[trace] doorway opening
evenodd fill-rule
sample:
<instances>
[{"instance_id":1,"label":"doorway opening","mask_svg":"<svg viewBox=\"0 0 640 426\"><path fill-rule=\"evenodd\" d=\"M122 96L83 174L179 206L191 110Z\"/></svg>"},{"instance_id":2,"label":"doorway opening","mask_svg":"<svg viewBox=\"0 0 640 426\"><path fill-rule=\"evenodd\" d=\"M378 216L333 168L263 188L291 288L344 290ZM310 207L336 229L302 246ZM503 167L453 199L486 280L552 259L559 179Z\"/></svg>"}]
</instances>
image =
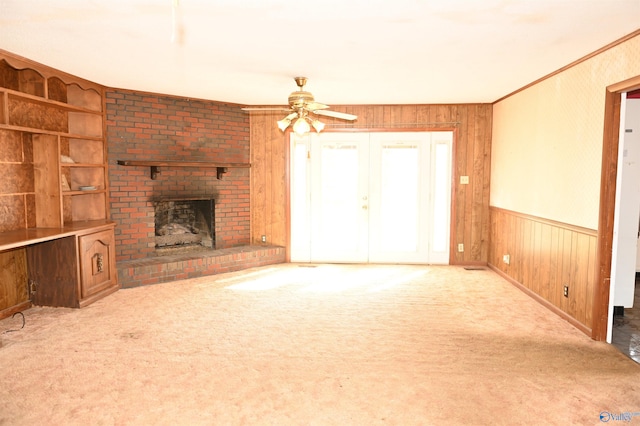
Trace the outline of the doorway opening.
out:
<instances>
[{"instance_id":1,"label":"doorway opening","mask_svg":"<svg viewBox=\"0 0 640 426\"><path fill-rule=\"evenodd\" d=\"M618 159L612 252L611 281L609 292L609 309L607 333L607 342L611 343L624 353L639 363L640 361L640 295L637 276L640 271L640 193L638 189L640 180L640 90L621 94L620 109L620 122Z\"/></svg>"},{"instance_id":2,"label":"doorway opening","mask_svg":"<svg viewBox=\"0 0 640 426\"><path fill-rule=\"evenodd\" d=\"M610 335L612 316L610 303L612 286L611 279L613 256L613 243L617 194L616 178L618 169L618 160L620 136L620 118L622 93L640 89L640 75L609 86L606 88L602 159L601 183L597 249L598 253L595 288L594 289L593 320L591 337L595 340L602 341L610 341Z\"/></svg>"}]
</instances>

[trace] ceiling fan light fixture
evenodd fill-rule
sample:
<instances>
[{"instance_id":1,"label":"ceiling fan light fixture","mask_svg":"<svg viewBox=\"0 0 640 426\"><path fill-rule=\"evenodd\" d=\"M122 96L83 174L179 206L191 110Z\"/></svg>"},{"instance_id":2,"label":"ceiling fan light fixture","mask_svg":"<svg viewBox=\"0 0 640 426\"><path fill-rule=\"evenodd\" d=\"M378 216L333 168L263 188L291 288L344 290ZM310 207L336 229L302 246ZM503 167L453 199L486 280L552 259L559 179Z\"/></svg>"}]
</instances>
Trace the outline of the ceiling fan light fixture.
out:
<instances>
[{"instance_id":1,"label":"ceiling fan light fixture","mask_svg":"<svg viewBox=\"0 0 640 426\"><path fill-rule=\"evenodd\" d=\"M301 135L302 135L310 131L310 126L308 122L303 117L299 117L295 122L293 126L293 130L296 134Z\"/></svg>"},{"instance_id":2,"label":"ceiling fan light fixture","mask_svg":"<svg viewBox=\"0 0 640 426\"><path fill-rule=\"evenodd\" d=\"M285 117L286 118L280 119L282 120L277 121L278 128L282 131L286 131L284 130L290 125L291 121L291 120Z\"/></svg>"},{"instance_id":3,"label":"ceiling fan light fixture","mask_svg":"<svg viewBox=\"0 0 640 426\"><path fill-rule=\"evenodd\" d=\"M317 120L313 120L312 125L316 131L317 132L319 133L320 132L325 128L325 124L316 119Z\"/></svg>"}]
</instances>

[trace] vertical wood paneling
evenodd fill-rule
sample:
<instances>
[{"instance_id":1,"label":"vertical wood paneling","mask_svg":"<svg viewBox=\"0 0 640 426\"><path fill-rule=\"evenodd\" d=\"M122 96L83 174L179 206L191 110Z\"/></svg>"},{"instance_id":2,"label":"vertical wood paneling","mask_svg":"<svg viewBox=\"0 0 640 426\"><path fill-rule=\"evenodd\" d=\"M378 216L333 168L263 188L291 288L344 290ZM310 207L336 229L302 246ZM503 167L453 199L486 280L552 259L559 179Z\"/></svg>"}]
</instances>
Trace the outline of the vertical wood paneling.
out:
<instances>
[{"instance_id":1,"label":"vertical wood paneling","mask_svg":"<svg viewBox=\"0 0 640 426\"><path fill-rule=\"evenodd\" d=\"M251 150L251 243L260 243L263 235L267 237L267 243L285 246L287 242L286 213L286 202L287 186L286 182L287 136L278 129L275 123L281 117L277 114L266 112L260 112L259 114L253 113L250 120Z\"/></svg>"},{"instance_id":2,"label":"vertical wood paneling","mask_svg":"<svg viewBox=\"0 0 640 426\"><path fill-rule=\"evenodd\" d=\"M558 304L565 310L567 309L566 302L567 302L563 295L563 288L570 280L570 263L571 233L562 227L561 231L562 235L560 250L560 253L562 261L561 267L561 271L557 288L558 296Z\"/></svg>"},{"instance_id":3,"label":"vertical wood paneling","mask_svg":"<svg viewBox=\"0 0 640 426\"><path fill-rule=\"evenodd\" d=\"M525 243L526 245L524 220L520 217L515 217L515 226L514 243L516 247L515 255L517 275L520 282L526 279L526 264L521 262L517 262L517 259L522 259L526 258L526 251Z\"/></svg>"},{"instance_id":4,"label":"vertical wood paneling","mask_svg":"<svg viewBox=\"0 0 640 426\"><path fill-rule=\"evenodd\" d=\"M460 185L464 192L464 210L470 212L468 219L462 222L464 225L461 235L468 236L471 244L464 245L470 254L473 250L473 243L475 242L470 240L473 238L473 229L475 213L473 210L473 192L476 182L473 178L473 161L474 145L469 144L463 152L464 159L464 174L469 176L469 184L465 185ZM476 107L467 107L467 125L465 131L466 136L464 140L469 141L475 140L476 134L476 130L474 125L476 120ZM460 183L460 179L458 179L457 185Z\"/></svg>"},{"instance_id":5,"label":"vertical wood paneling","mask_svg":"<svg viewBox=\"0 0 640 426\"><path fill-rule=\"evenodd\" d=\"M545 299L550 301L554 306L558 306L559 300L559 293L557 290L559 285L560 279L561 264L562 260L560 256L561 234L561 230L557 227L551 227L550 256L549 284Z\"/></svg>"},{"instance_id":6,"label":"vertical wood paneling","mask_svg":"<svg viewBox=\"0 0 640 426\"><path fill-rule=\"evenodd\" d=\"M577 299L581 298L581 292L577 292L573 294L576 289L574 284L579 285L583 283L578 283L580 269L578 263L579 257L578 255L580 251L578 248L578 234L571 232L571 256L570 265L571 265L569 281L565 284L569 286L569 293L571 297L564 298L568 301L569 310L568 311L572 317L577 317L578 314L577 309Z\"/></svg>"},{"instance_id":7,"label":"vertical wood paneling","mask_svg":"<svg viewBox=\"0 0 640 426\"><path fill-rule=\"evenodd\" d=\"M597 231L563 224L492 207L491 210L490 253L489 264L514 281L520 284L583 325L585 329L591 329L593 322L593 293L596 279L597 261ZM503 263L502 258L503 254L510 254L510 265ZM563 285L569 285L569 297L563 297Z\"/></svg>"},{"instance_id":8,"label":"vertical wood paneling","mask_svg":"<svg viewBox=\"0 0 640 426\"><path fill-rule=\"evenodd\" d=\"M273 232L274 232L273 225L275 219L273 202L275 194L273 185L275 180L277 180L274 173L269 173L266 169L263 174L264 184L264 209L263 224L264 232L260 235L264 235L268 237L267 241L271 241L274 237ZM264 158L265 164L270 164L273 168L277 167L277 163L273 155L276 146L284 144L275 144L271 143L264 146ZM272 136L272 128L267 125L264 129L268 140L271 140Z\"/></svg>"},{"instance_id":9,"label":"vertical wood paneling","mask_svg":"<svg viewBox=\"0 0 640 426\"><path fill-rule=\"evenodd\" d=\"M270 173L271 177L270 187L271 197L270 201L271 207L268 224L268 234L270 236L269 242L278 241L288 241L288 227L280 225L287 222L287 204L288 166L287 162L289 147L289 135L285 136L285 143L273 143L270 153L270 163L274 169L284 171L284 173ZM270 140L274 141L281 140L281 131L275 126L271 126Z\"/></svg>"},{"instance_id":10,"label":"vertical wood paneling","mask_svg":"<svg viewBox=\"0 0 640 426\"><path fill-rule=\"evenodd\" d=\"M486 104L481 106L483 113L481 122L477 126L480 131L479 136L479 144L482 143L482 149L477 154L479 159L479 164L483 164L482 168L477 167L478 181L482 183L482 190L477 194L481 198L480 205L475 208L482 209L483 223L490 214L489 210L483 206L489 206L490 200L491 168L491 149L492 127L483 125L481 123L492 122L492 108L487 108ZM483 249L483 256L486 258L488 254L488 243Z\"/></svg>"},{"instance_id":11,"label":"vertical wood paneling","mask_svg":"<svg viewBox=\"0 0 640 426\"><path fill-rule=\"evenodd\" d=\"M533 287L531 282L532 266L533 259L532 244L532 228L533 224L531 221L520 219L520 222L522 222L523 230L522 249L523 248L521 255L516 259L516 263L520 259L527 259L527 261L523 263L522 280L530 283L528 287Z\"/></svg>"},{"instance_id":12,"label":"vertical wood paneling","mask_svg":"<svg viewBox=\"0 0 640 426\"><path fill-rule=\"evenodd\" d=\"M589 244L589 263L597 266L588 270L586 295L588 295L585 307L586 313L585 324L594 324L594 320L593 316L594 308L597 302L593 297L595 294L595 290L597 279L598 254L597 249L598 243L597 239L590 239Z\"/></svg>"},{"instance_id":13,"label":"vertical wood paneling","mask_svg":"<svg viewBox=\"0 0 640 426\"><path fill-rule=\"evenodd\" d=\"M266 231L265 226L267 210L266 189L267 174L270 170L270 166L266 160L265 155L266 146L268 145L266 134L267 129L265 115L251 114L250 121L250 135L251 141L262 141L262 143L255 143L251 142L250 152L251 172L251 241L255 243L260 241L261 235L266 235Z\"/></svg>"},{"instance_id":14,"label":"vertical wood paneling","mask_svg":"<svg viewBox=\"0 0 640 426\"><path fill-rule=\"evenodd\" d=\"M487 262L489 254L489 234L490 226L489 203L490 168L490 146L492 104L462 104L457 105L368 105L332 106L333 110L355 114L360 118L354 123L346 123L341 120L322 118L327 125L327 130L352 129L367 131L377 131L405 129L430 130L441 128L454 131L454 164L452 169L453 201L454 207L451 228L451 247L456 248L459 243L464 243L466 249L462 254L455 250L451 251L451 264L475 263L482 264ZM260 112L251 112L251 208L252 226L251 237L252 243L259 243L262 235L266 235L269 243L288 246L287 194L288 140L286 134L277 128L276 121L283 117L281 112ZM459 176L470 176L470 185L459 185Z\"/></svg>"},{"instance_id":15,"label":"vertical wood paneling","mask_svg":"<svg viewBox=\"0 0 640 426\"><path fill-rule=\"evenodd\" d=\"M591 286L590 286L588 281L591 274L588 268L581 268L580 265L588 265L590 261L590 241L589 236L582 234L576 234L576 274L574 282L579 288L584 289L576 294L575 301L575 317L582 318L584 322L591 315L586 312L592 310L587 308L591 306L588 301L593 296L588 292Z\"/></svg>"},{"instance_id":16,"label":"vertical wood paneling","mask_svg":"<svg viewBox=\"0 0 640 426\"><path fill-rule=\"evenodd\" d=\"M542 224L538 222L533 222L532 227L531 243L532 261L531 284L531 288L536 294L541 294L541 269L543 266L541 262L542 253L541 252Z\"/></svg>"},{"instance_id":17,"label":"vertical wood paneling","mask_svg":"<svg viewBox=\"0 0 640 426\"><path fill-rule=\"evenodd\" d=\"M549 294L550 272L551 271L550 266L551 260L550 256L551 248L551 227L547 224L540 224L539 248L540 252L538 278L538 292L543 298L548 300Z\"/></svg>"}]
</instances>

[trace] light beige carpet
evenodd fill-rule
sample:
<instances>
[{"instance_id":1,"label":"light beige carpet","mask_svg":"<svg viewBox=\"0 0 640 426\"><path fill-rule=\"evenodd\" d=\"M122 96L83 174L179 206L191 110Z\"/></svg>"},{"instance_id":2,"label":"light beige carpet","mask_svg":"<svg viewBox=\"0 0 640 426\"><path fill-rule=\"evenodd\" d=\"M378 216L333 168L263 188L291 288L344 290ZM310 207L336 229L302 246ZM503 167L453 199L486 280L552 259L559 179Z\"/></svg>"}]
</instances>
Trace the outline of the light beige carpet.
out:
<instances>
[{"instance_id":1,"label":"light beige carpet","mask_svg":"<svg viewBox=\"0 0 640 426\"><path fill-rule=\"evenodd\" d=\"M312 425L601 424L600 414L640 413L640 366L608 344L592 340L488 270L468 271L460 267L321 265L314 267L286 264L209 277L123 290L81 310L36 307L25 311L26 327L20 331L0 334L0 425ZM0 320L0 332L22 325L19 317ZM640 416L631 417L631 423L640 424Z\"/></svg>"}]
</instances>

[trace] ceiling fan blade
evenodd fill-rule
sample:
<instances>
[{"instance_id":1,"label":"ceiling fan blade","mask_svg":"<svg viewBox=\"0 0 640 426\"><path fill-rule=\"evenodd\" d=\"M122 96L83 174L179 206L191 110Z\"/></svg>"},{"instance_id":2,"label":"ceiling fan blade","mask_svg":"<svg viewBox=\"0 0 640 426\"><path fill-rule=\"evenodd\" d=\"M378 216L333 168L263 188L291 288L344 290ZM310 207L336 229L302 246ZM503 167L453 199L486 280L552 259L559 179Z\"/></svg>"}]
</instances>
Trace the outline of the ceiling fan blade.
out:
<instances>
[{"instance_id":1,"label":"ceiling fan blade","mask_svg":"<svg viewBox=\"0 0 640 426\"><path fill-rule=\"evenodd\" d=\"M349 120L356 120L357 116L351 114L333 111L317 110L319 111L312 111L314 114L326 116L340 119Z\"/></svg>"},{"instance_id":2,"label":"ceiling fan blade","mask_svg":"<svg viewBox=\"0 0 640 426\"><path fill-rule=\"evenodd\" d=\"M282 107L242 107L241 109L244 111L291 111L291 109L290 108Z\"/></svg>"},{"instance_id":3,"label":"ceiling fan blade","mask_svg":"<svg viewBox=\"0 0 640 426\"><path fill-rule=\"evenodd\" d=\"M311 111L326 109L330 108L329 107L328 105L313 101L312 102L308 102L305 104L305 108Z\"/></svg>"}]
</instances>

